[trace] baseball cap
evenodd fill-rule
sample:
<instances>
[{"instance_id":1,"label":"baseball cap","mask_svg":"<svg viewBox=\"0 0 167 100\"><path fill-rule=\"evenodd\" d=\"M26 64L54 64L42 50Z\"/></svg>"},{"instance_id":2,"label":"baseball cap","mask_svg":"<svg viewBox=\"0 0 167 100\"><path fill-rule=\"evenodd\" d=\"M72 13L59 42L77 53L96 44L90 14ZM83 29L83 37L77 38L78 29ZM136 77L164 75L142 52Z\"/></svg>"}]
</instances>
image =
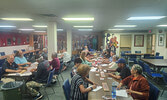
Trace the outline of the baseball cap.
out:
<instances>
[{"instance_id":1,"label":"baseball cap","mask_svg":"<svg viewBox=\"0 0 167 100\"><path fill-rule=\"evenodd\" d=\"M122 63L126 64L126 62L124 58L120 58L120 60L119 58L117 62L116 60L116 63Z\"/></svg>"}]
</instances>

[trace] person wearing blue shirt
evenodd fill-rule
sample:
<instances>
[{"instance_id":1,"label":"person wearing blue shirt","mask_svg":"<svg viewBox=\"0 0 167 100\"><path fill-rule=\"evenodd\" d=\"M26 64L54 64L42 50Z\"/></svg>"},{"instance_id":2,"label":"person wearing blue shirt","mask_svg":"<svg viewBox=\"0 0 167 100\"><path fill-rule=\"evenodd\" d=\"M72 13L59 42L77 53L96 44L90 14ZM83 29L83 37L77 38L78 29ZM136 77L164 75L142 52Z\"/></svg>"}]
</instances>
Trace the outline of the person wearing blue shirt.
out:
<instances>
[{"instance_id":1,"label":"person wearing blue shirt","mask_svg":"<svg viewBox=\"0 0 167 100\"><path fill-rule=\"evenodd\" d=\"M22 51L20 50L16 52L14 62L18 65L24 67L28 67L32 64L31 63L27 61L25 57L23 55Z\"/></svg>"},{"instance_id":2,"label":"person wearing blue shirt","mask_svg":"<svg viewBox=\"0 0 167 100\"><path fill-rule=\"evenodd\" d=\"M114 53L116 52L112 51L111 50L109 59L102 61L105 63L111 63L112 61L112 57L116 54Z\"/></svg>"}]
</instances>

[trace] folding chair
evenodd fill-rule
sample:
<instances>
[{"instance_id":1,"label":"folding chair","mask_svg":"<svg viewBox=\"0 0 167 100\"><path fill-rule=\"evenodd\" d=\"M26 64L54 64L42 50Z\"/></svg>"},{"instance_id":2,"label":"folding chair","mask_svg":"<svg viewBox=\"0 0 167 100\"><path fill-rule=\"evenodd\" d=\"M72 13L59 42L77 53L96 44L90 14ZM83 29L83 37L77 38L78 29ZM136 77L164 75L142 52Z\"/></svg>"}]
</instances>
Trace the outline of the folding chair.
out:
<instances>
[{"instance_id":1,"label":"folding chair","mask_svg":"<svg viewBox=\"0 0 167 100\"><path fill-rule=\"evenodd\" d=\"M162 78L163 76L161 74L157 73L153 73L150 68L148 64L144 63L144 67L147 74L153 78Z\"/></svg>"},{"instance_id":2,"label":"folding chair","mask_svg":"<svg viewBox=\"0 0 167 100\"><path fill-rule=\"evenodd\" d=\"M60 85L59 75L64 83L64 79L61 73L62 73L63 64L64 63L60 62L60 68L58 72L59 73L54 73L55 76L60 86L61 84Z\"/></svg>"},{"instance_id":3,"label":"folding chair","mask_svg":"<svg viewBox=\"0 0 167 100\"><path fill-rule=\"evenodd\" d=\"M46 84L44 89L45 93L47 96L48 100L49 100L48 96L49 94L47 94L46 90L46 86L47 87L51 86L51 84L53 77L55 69L53 69L53 70L49 72L48 81L47 79L47 84ZM53 91L53 93L50 93L50 94L54 94L55 92L53 88L54 87L51 87Z\"/></svg>"},{"instance_id":4,"label":"folding chair","mask_svg":"<svg viewBox=\"0 0 167 100\"><path fill-rule=\"evenodd\" d=\"M66 100L70 100L70 96L71 86L69 82L69 79L66 79L63 84L63 88L64 94L66 98Z\"/></svg>"},{"instance_id":5,"label":"folding chair","mask_svg":"<svg viewBox=\"0 0 167 100\"><path fill-rule=\"evenodd\" d=\"M0 67L2 67L6 60L7 59L0 59Z\"/></svg>"},{"instance_id":6,"label":"folding chair","mask_svg":"<svg viewBox=\"0 0 167 100\"><path fill-rule=\"evenodd\" d=\"M167 87L167 73L163 72L162 71L163 75L163 79L165 83L165 87L164 87L162 92L161 95L162 96Z\"/></svg>"},{"instance_id":7,"label":"folding chair","mask_svg":"<svg viewBox=\"0 0 167 100\"><path fill-rule=\"evenodd\" d=\"M1 57L2 56L5 56L5 52L0 52Z\"/></svg>"},{"instance_id":8,"label":"folding chair","mask_svg":"<svg viewBox=\"0 0 167 100\"><path fill-rule=\"evenodd\" d=\"M149 100L158 100L159 95L160 91L157 87L150 82L149 83L150 88L149 95Z\"/></svg>"}]
</instances>

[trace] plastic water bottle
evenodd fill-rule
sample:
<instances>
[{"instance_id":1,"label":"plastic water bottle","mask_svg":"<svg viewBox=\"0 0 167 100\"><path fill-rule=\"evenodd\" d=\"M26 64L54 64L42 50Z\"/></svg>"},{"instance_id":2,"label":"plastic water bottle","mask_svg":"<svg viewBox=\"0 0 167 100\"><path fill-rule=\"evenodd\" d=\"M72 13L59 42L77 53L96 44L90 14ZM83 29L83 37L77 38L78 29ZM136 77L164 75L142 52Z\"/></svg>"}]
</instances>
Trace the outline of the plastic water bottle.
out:
<instances>
[{"instance_id":1,"label":"plastic water bottle","mask_svg":"<svg viewBox=\"0 0 167 100\"><path fill-rule=\"evenodd\" d=\"M116 90L117 86L116 82L113 82L112 85L112 91L111 96L112 94L112 100L116 100Z\"/></svg>"}]
</instances>

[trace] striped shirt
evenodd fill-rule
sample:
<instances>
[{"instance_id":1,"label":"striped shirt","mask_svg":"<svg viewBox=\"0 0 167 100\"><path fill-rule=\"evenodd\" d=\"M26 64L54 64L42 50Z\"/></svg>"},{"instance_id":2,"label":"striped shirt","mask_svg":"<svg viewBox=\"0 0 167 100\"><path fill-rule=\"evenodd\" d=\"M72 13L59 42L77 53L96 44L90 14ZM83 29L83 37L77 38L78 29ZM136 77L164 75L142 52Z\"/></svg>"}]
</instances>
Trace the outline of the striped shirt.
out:
<instances>
[{"instance_id":1,"label":"striped shirt","mask_svg":"<svg viewBox=\"0 0 167 100\"><path fill-rule=\"evenodd\" d=\"M87 87L86 85L85 87L86 83L82 77L80 75L76 74L77 75L73 76L71 83L71 87L70 100L87 100L87 93L81 93L79 86L81 85L85 85L84 86L86 89Z\"/></svg>"}]
</instances>

